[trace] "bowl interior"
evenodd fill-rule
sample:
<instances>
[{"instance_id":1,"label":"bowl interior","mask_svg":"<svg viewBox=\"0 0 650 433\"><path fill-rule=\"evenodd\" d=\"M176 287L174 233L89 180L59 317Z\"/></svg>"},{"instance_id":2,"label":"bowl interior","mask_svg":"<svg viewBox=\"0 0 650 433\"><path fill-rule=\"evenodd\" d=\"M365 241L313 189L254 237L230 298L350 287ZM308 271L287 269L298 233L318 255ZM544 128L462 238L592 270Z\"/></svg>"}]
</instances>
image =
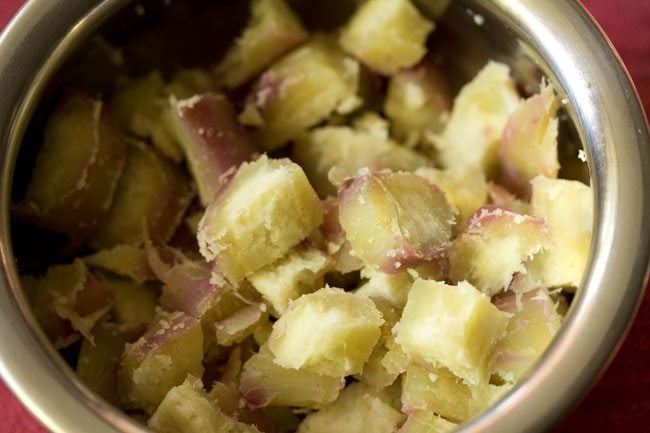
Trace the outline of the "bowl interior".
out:
<instances>
[{"instance_id":1,"label":"bowl interior","mask_svg":"<svg viewBox=\"0 0 650 433\"><path fill-rule=\"evenodd\" d=\"M247 2L228 0L221 1L193 0L164 2L153 0L141 2L136 6L124 0L107 0L70 30L35 76L14 124L9 156L5 161L4 180L5 192L11 191L11 202L22 198L41 141L44 124L60 92L68 85L95 94L109 94L115 71L103 56L104 42L121 47L128 73L137 76L158 68L168 75L179 67L207 66L216 62L237 35L247 18ZM549 60L549 46L539 39L543 32L535 33L536 26L525 21L525 15L517 16L518 7L535 9L534 3L523 1L455 0L440 19L429 45L446 72L453 91L457 91L490 59L502 61L510 65L523 94L536 92L542 75L551 80L560 98L569 102L561 111L560 133L562 170L561 177L586 181L594 178L598 211L602 210L603 190L611 191L613 179L604 176L604 168L613 155L601 150L585 120L585 110L593 109L587 100L579 97L569 79L570 75L559 68L557 59ZM47 340L37 328L18 286L16 273L39 273L49 264L66 259L61 254L65 239L10 220L12 244L4 263L12 263L7 278L14 289L16 306L27 318L31 335L44 347ZM69 396L99 414L103 421L96 431L138 431L139 427L90 394L74 377L72 370L51 349L43 348L42 356L64 375ZM347 0L291 1L309 28L329 31L342 24L355 7L354 2ZM585 311L575 312L584 303L583 309L591 308L590 299L597 295L597 280L575 299L567 320L570 331L563 331L562 341L553 345L533 376L539 377L572 350L565 343L584 323ZM468 426L468 431L491 427L489 421L515 413L518 400L534 392L535 380L526 380L506 397L498 409ZM546 414L564 412L580 392L544 410L537 418L518 425L512 420L497 431L533 431L548 425L553 419L541 420ZM42 417L52 429L63 431L61 416L50 414ZM433 1L417 0L418 5L424 13L437 14ZM590 165L577 162L575 155L584 141ZM625 310L617 310L621 320L627 322L634 307L628 305ZM635 280L624 284L638 299L640 293ZM602 236L596 232L593 251L598 252ZM578 7L574 5L569 10L583 18ZM609 354L597 361L599 371ZM553 0L550 5L559 9L564 7ZM608 215L606 211L598 220L605 221ZM66 357L76 357L73 348ZM582 391L589 384L582 380ZM611 340L608 351L616 346ZM647 272L647 250L644 257ZM647 151L640 159L647 159Z\"/></svg>"}]
</instances>

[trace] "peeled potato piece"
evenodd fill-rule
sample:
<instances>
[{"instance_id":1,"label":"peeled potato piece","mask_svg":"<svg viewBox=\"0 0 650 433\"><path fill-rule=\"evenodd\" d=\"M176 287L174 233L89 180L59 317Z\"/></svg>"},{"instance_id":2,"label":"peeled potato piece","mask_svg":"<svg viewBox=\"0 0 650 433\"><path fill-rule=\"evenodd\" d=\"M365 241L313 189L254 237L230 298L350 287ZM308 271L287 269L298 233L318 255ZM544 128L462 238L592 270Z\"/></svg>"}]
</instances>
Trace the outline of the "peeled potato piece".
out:
<instances>
[{"instance_id":1,"label":"peeled potato piece","mask_svg":"<svg viewBox=\"0 0 650 433\"><path fill-rule=\"evenodd\" d=\"M345 126L328 126L315 129L300 137L294 144L291 158L303 167L308 177L321 197L334 196L337 188L329 181L329 172L334 167L342 168L347 175L355 175L359 169L366 167L374 171L385 169L412 171L420 167L432 165L432 161L420 154L410 149L402 147L387 137L383 137L375 133L352 128Z\"/></svg>"},{"instance_id":2,"label":"peeled potato piece","mask_svg":"<svg viewBox=\"0 0 650 433\"><path fill-rule=\"evenodd\" d=\"M18 216L44 228L65 234L73 238L85 240L92 235L111 206L117 183L125 163L127 150L124 136L113 119L106 104L79 92L67 91L59 101L45 128L43 145L39 152L24 199L14 209Z\"/></svg>"},{"instance_id":3,"label":"peeled potato piece","mask_svg":"<svg viewBox=\"0 0 650 433\"><path fill-rule=\"evenodd\" d=\"M543 218L520 214L489 204L477 210L468 223L465 229L454 241L449 249L450 275L451 280L456 282L466 280L488 295L491 296L508 287L515 273L526 273L525 262L540 253L553 247L554 238Z\"/></svg>"},{"instance_id":4,"label":"peeled potato piece","mask_svg":"<svg viewBox=\"0 0 650 433\"><path fill-rule=\"evenodd\" d=\"M148 413L153 413L170 389L183 383L188 374L200 376L203 372L203 335L199 321L183 313L166 314L150 327L144 335L133 344L128 344L123 354L119 371L119 391L123 407L142 409Z\"/></svg>"},{"instance_id":5,"label":"peeled potato piece","mask_svg":"<svg viewBox=\"0 0 650 433\"><path fill-rule=\"evenodd\" d=\"M143 247L129 244L117 245L112 248L101 250L91 255L83 257L83 260L90 266L108 271L126 277L130 278L139 283L154 279L154 275L149 266L145 249Z\"/></svg>"},{"instance_id":6,"label":"peeled potato piece","mask_svg":"<svg viewBox=\"0 0 650 433\"><path fill-rule=\"evenodd\" d=\"M538 288L523 294L516 293L509 291L496 297L493 302L500 310L512 314L511 318L506 331L506 336L499 346L498 353L494 367L495 374L508 383L516 383L532 366L548 346L561 326L562 318L557 312L555 304L545 288Z\"/></svg>"},{"instance_id":7,"label":"peeled potato piece","mask_svg":"<svg viewBox=\"0 0 650 433\"><path fill-rule=\"evenodd\" d=\"M319 408L334 401L345 384L344 377L325 376L301 369L285 368L276 363L273 353L265 345L260 348L259 353L253 355L244 365L240 381L239 389L244 399L250 407L255 408L269 406L287 406L313 408Z\"/></svg>"},{"instance_id":8,"label":"peeled potato piece","mask_svg":"<svg viewBox=\"0 0 650 433\"><path fill-rule=\"evenodd\" d=\"M216 333L216 342L223 346L229 346L241 342L247 337L253 334L256 328L264 322L268 320L267 308L265 304L260 303L256 303L242 309L225 319L218 322L214 325Z\"/></svg>"},{"instance_id":9,"label":"peeled potato piece","mask_svg":"<svg viewBox=\"0 0 650 433\"><path fill-rule=\"evenodd\" d=\"M104 321L99 323L93 328L92 333L94 338L92 343L88 340L83 340L76 369L76 374L89 388L114 405L119 405L119 398L117 382L117 377L121 356L127 343L131 343L138 339L145 329L143 325L120 325Z\"/></svg>"},{"instance_id":10,"label":"peeled potato piece","mask_svg":"<svg viewBox=\"0 0 650 433\"><path fill-rule=\"evenodd\" d=\"M323 275L333 266L333 260L320 250L309 244L300 244L289 251L287 255L273 263L266 266L248 277L248 280L270 305L272 313L277 317L284 313L290 303L304 294L310 293L323 287Z\"/></svg>"},{"instance_id":11,"label":"peeled potato piece","mask_svg":"<svg viewBox=\"0 0 650 433\"><path fill-rule=\"evenodd\" d=\"M446 420L429 411L417 411L411 414L403 425L398 431L398 433L450 433L456 430L459 426L459 425Z\"/></svg>"},{"instance_id":12,"label":"peeled potato piece","mask_svg":"<svg viewBox=\"0 0 650 433\"><path fill-rule=\"evenodd\" d=\"M148 427L159 433L259 433L258 429L252 426L235 421L223 413L215 403L208 396L204 390L200 378L190 375L180 384L170 389L153 415L148 422Z\"/></svg>"},{"instance_id":13,"label":"peeled potato piece","mask_svg":"<svg viewBox=\"0 0 650 433\"><path fill-rule=\"evenodd\" d=\"M216 69L218 81L228 88L237 88L251 79L270 65L278 58L309 37L299 19L291 10L284 0L256 0L250 3L250 19L241 36L236 39Z\"/></svg>"},{"instance_id":14,"label":"peeled potato piece","mask_svg":"<svg viewBox=\"0 0 650 433\"><path fill-rule=\"evenodd\" d=\"M511 114L505 127L501 141L499 151L501 170L501 182L511 190L517 192L519 196L529 200L532 188L529 182L539 174L549 178L556 178L559 170L557 141L558 131L558 120L556 113L559 105L551 86L546 84L538 94L534 95L523 102Z\"/></svg>"},{"instance_id":15,"label":"peeled potato piece","mask_svg":"<svg viewBox=\"0 0 650 433\"><path fill-rule=\"evenodd\" d=\"M362 104L357 95L360 66L356 61L345 56L331 39L320 35L314 37L308 42L288 54L263 73L254 85L246 106L240 117L240 121L246 125L257 127L257 136L264 149L270 150L280 147L290 140L298 137L309 128L324 120L335 111L345 115Z\"/></svg>"},{"instance_id":16,"label":"peeled potato piece","mask_svg":"<svg viewBox=\"0 0 650 433\"><path fill-rule=\"evenodd\" d=\"M361 372L363 365L368 359L381 334L380 328L384 321L381 314L370 299L345 292L340 289L324 288L314 293L305 295L292 303L282 316L273 326L273 330L268 342L269 348L275 356L275 362L286 368L299 368L319 374L336 377L341 377Z\"/></svg>"},{"instance_id":17,"label":"peeled potato piece","mask_svg":"<svg viewBox=\"0 0 650 433\"><path fill-rule=\"evenodd\" d=\"M89 341L93 342L92 329L99 320L112 308L114 301L113 295L108 287L91 274L81 259L75 259L72 264L52 266L43 277L22 277L22 283L29 298L32 309L43 330L57 348L62 348L77 340L79 333Z\"/></svg>"},{"instance_id":18,"label":"peeled potato piece","mask_svg":"<svg viewBox=\"0 0 650 433\"><path fill-rule=\"evenodd\" d=\"M445 367L467 383L477 386L486 384L490 376L490 366L496 352L498 342L505 337L509 314L500 311L490 303L490 299L467 282L462 282L453 287L442 282L422 280L416 280L409 294L408 301L400 321L396 327L396 341L412 361L428 365Z\"/></svg>"},{"instance_id":19,"label":"peeled potato piece","mask_svg":"<svg viewBox=\"0 0 650 433\"><path fill-rule=\"evenodd\" d=\"M404 414L392 407L390 399L385 389L377 391L373 390L363 383L354 383L343 390L337 400L319 411L308 415L298 428L297 433L328 433L332 432L363 433L369 432L378 433L393 433L405 418Z\"/></svg>"},{"instance_id":20,"label":"peeled potato piece","mask_svg":"<svg viewBox=\"0 0 650 433\"><path fill-rule=\"evenodd\" d=\"M322 223L322 213L319 200L301 168L287 159L273 160L264 155L256 161L242 165L226 189L210 203L199 225L198 239L201 253L208 261L213 261L219 273L232 283L237 283L254 272L282 257Z\"/></svg>"},{"instance_id":21,"label":"peeled potato piece","mask_svg":"<svg viewBox=\"0 0 650 433\"><path fill-rule=\"evenodd\" d=\"M498 386L487 384L476 386L469 385L445 368L424 368L412 363L408 368L403 378L401 399L402 403L402 411L408 414L413 414L419 411L427 411L455 422L462 423L478 415L510 388L508 385Z\"/></svg>"},{"instance_id":22,"label":"peeled potato piece","mask_svg":"<svg viewBox=\"0 0 650 433\"><path fill-rule=\"evenodd\" d=\"M414 174L403 172L391 173L387 172L373 173L362 170L357 177L346 180L339 190L339 215L341 224L353 249L353 254L367 263L378 268L385 273L396 273L410 267L414 267L437 260L442 250L450 240L457 211L449 203L440 189L423 178Z\"/></svg>"},{"instance_id":23,"label":"peeled potato piece","mask_svg":"<svg viewBox=\"0 0 650 433\"><path fill-rule=\"evenodd\" d=\"M390 79L386 93L386 98L384 102L384 111L391 122L392 135L397 139L408 144L417 144L427 132L438 133L442 131L451 110L452 102L442 71L426 58L423 62L411 68L400 71Z\"/></svg>"},{"instance_id":24,"label":"peeled potato piece","mask_svg":"<svg viewBox=\"0 0 650 433\"><path fill-rule=\"evenodd\" d=\"M561 179L549 179L540 175L532 181L532 196L531 203L532 213L545 219L556 243L553 248L535 257L527 267L531 277L537 279L544 287L558 287L575 288L579 287L589 258L589 248L591 243L594 208L593 201L593 193L592 188L580 182Z\"/></svg>"},{"instance_id":25,"label":"peeled potato piece","mask_svg":"<svg viewBox=\"0 0 650 433\"><path fill-rule=\"evenodd\" d=\"M100 224L97 232L93 238L92 245L101 248L111 248L117 245L125 244L140 245L148 238L158 241L166 242L172 237L193 197L193 194L189 187L189 180L179 167L160 156L151 148L137 141L130 146L126 165L116 191L112 207Z\"/></svg>"},{"instance_id":26,"label":"peeled potato piece","mask_svg":"<svg viewBox=\"0 0 650 433\"><path fill-rule=\"evenodd\" d=\"M369 297L381 313L384 323L381 327L381 335L362 371L354 377L376 389L380 389L385 388L393 384L401 372L382 362L390 350L395 344L392 330L399 320L401 313L401 309L395 307L389 302L382 298Z\"/></svg>"},{"instance_id":27,"label":"peeled potato piece","mask_svg":"<svg viewBox=\"0 0 650 433\"><path fill-rule=\"evenodd\" d=\"M434 28L434 24L422 16L417 9L409 0L371 0L362 4L343 29L339 41L344 50L356 57L373 70L385 75L391 75L401 69L413 66L419 62L426 53L425 43L428 35Z\"/></svg>"},{"instance_id":28,"label":"peeled potato piece","mask_svg":"<svg viewBox=\"0 0 650 433\"><path fill-rule=\"evenodd\" d=\"M443 168L460 168L470 165L479 165L489 177L497 174L499 141L510 115L519 105L520 98L509 75L510 70L507 65L491 61L467 84L463 88L455 99L449 119L443 131L438 135L432 137L439 161Z\"/></svg>"}]
</instances>

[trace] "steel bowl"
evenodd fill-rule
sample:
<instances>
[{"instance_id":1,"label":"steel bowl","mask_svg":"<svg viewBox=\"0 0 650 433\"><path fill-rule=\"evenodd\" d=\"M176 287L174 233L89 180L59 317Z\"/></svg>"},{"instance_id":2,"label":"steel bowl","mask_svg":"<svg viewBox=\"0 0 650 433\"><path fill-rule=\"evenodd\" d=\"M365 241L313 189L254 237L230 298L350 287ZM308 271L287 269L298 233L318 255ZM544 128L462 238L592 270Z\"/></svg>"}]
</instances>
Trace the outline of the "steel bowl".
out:
<instances>
[{"instance_id":1,"label":"steel bowl","mask_svg":"<svg viewBox=\"0 0 650 433\"><path fill-rule=\"evenodd\" d=\"M576 0L455 0L439 22L439 51L457 87L472 76L490 57L511 64L523 86L538 79L537 71L542 71L552 82L564 103L566 137L573 137L585 147L594 199L594 231L588 270L559 333L533 370L491 410L460 428L462 432L535 432L548 429L570 410L598 378L618 348L634 316L647 282L650 256L650 138L644 112L626 70L605 36ZM171 2L158 0L136 5L126 0L30 0L0 36L0 200L0 255L2 262L0 290L0 375L27 408L52 432L144 432L143 427L86 389L49 343L31 313L20 286L12 241L10 207L12 190L26 172L17 161L23 142L38 122L39 114L60 82L61 73L94 34L133 35L165 15L157 13ZM303 1L304 10L316 17L324 10L350 11L352 0L337 0L319 8ZM414 0L425 14L436 14L437 0ZM219 22L228 28L231 16ZM237 2L221 1L226 6ZM152 12L141 17L143 10Z\"/></svg>"}]
</instances>

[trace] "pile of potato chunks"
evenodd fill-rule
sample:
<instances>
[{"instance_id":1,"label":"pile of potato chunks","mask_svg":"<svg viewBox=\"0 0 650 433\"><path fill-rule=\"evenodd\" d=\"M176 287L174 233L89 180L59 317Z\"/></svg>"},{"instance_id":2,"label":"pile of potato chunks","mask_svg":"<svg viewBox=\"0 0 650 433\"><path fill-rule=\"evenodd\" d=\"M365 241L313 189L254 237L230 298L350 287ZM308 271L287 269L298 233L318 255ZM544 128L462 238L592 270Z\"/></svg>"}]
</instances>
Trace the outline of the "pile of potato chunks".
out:
<instances>
[{"instance_id":1,"label":"pile of potato chunks","mask_svg":"<svg viewBox=\"0 0 650 433\"><path fill-rule=\"evenodd\" d=\"M75 370L89 388L158 432L443 433L483 412L524 376L558 331L568 304L565 296L579 286L588 256L592 225L592 191L577 181L558 179L558 103L551 85L542 82L538 93L522 99L505 64L490 62L451 100L442 69L425 46L435 26L408 0L367 0L336 34L309 33L283 0L253 0L248 25L214 69L181 70L171 78L154 71L142 77L116 79L116 90L103 101L74 90L66 90L49 120L25 197L13 206L15 217L66 236L83 254L38 276L23 276L23 285L45 333L58 349L81 346Z\"/></svg>"}]
</instances>

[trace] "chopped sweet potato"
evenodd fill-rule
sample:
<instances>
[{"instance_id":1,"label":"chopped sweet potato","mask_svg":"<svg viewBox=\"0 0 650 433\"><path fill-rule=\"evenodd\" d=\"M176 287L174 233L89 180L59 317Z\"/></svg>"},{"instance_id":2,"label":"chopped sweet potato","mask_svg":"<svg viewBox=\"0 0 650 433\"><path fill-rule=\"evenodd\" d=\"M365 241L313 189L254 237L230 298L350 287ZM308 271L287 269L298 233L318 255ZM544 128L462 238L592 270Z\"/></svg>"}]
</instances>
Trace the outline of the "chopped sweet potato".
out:
<instances>
[{"instance_id":1,"label":"chopped sweet potato","mask_svg":"<svg viewBox=\"0 0 650 433\"><path fill-rule=\"evenodd\" d=\"M274 149L299 136L309 128L321 122L335 111L345 114L351 112L360 105L361 101L357 95L359 71L359 64L354 60L345 56L333 41L324 36L315 36L306 44L289 53L261 75L255 84L246 106L240 117L243 124L258 127L257 135L264 149Z\"/></svg>"},{"instance_id":2,"label":"chopped sweet potato","mask_svg":"<svg viewBox=\"0 0 650 433\"><path fill-rule=\"evenodd\" d=\"M396 327L396 340L411 360L433 366L445 367L468 383L476 386L486 384L490 376L490 365L496 353L498 342L505 337L509 314L500 311L490 303L490 299L467 282L462 282L455 286L450 286L442 282L417 280L409 293L408 301L400 321Z\"/></svg>"},{"instance_id":3,"label":"chopped sweet potato","mask_svg":"<svg viewBox=\"0 0 650 433\"><path fill-rule=\"evenodd\" d=\"M438 153L438 160L443 168L459 168L469 165L480 165L490 178L498 173L498 152L500 139L511 112L517 108L520 98L509 75L510 70L506 65L490 61L472 81L464 86L456 98L448 121L442 133L433 137L434 145Z\"/></svg>"},{"instance_id":4,"label":"chopped sweet potato","mask_svg":"<svg viewBox=\"0 0 650 433\"><path fill-rule=\"evenodd\" d=\"M38 154L24 199L14 207L15 214L21 218L47 229L62 233L76 239L86 240L93 234L113 203L117 183L125 163L127 150L124 136L114 121L106 104L79 92L69 91L63 95L46 125L43 144Z\"/></svg>"},{"instance_id":5,"label":"chopped sweet potato","mask_svg":"<svg viewBox=\"0 0 650 433\"><path fill-rule=\"evenodd\" d=\"M102 250L88 256L84 257L84 261L90 266L108 271L118 275L130 278L139 283L154 279L155 277L149 266L145 249L143 247L129 244L117 245L112 248Z\"/></svg>"},{"instance_id":6,"label":"chopped sweet potato","mask_svg":"<svg viewBox=\"0 0 650 433\"><path fill-rule=\"evenodd\" d=\"M468 223L465 229L454 241L449 249L450 271L450 279L456 282L466 280L470 282L483 292L491 296L508 287L515 273L526 272L525 262L534 256L552 247L554 238L545 222L542 218L519 214L493 205L488 205L477 210Z\"/></svg>"},{"instance_id":7,"label":"chopped sweet potato","mask_svg":"<svg viewBox=\"0 0 650 433\"><path fill-rule=\"evenodd\" d=\"M273 263L264 267L248 277L248 280L270 305L272 313L277 317L284 313L291 301L298 299L301 295L313 292L323 287L323 276L333 265L333 260L327 255L318 249L308 244L300 244L289 251L287 255Z\"/></svg>"},{"instance_id":8,"label":"chopped sweet potato","mask_svg":"<svg viewBox=\"0 0 650 433\"><path fill-rule=\"evenodd\" d=\"M207 206L218 192L225 186L228 174L235 171L240 164L250 159L256 151L252 135L238 123L234 109L228 100L223 94L209 93L194 96L174 103L174 117L179 140L189 167L198 188L198 194L203 206Z\"/></svg>"},{"instance_id":9,"label":"chopped sweet potato","mask_svg":"<svg viewBox=\"0 0 650 433\"><path fill-rule=\"evenodd\" d=\"M81 259L75 259L72 264L52 266L44 277L22 277L22 283L27 293L35 316L41 325L44 331L57 348L64 347L77 340L79 333L93 343L92 330L96 323L112 308L114 301L111 291L91 274Z\"/></svg>"},{"instance_id":10,"label":"chopped sweet potato","mask_svg":"<svg viewBox=\"0 0 650 433\"><path fill-rule=\"evenodd\" d=\"M368 432L379 433L393 433L406 417L391 405L390 399L386 390L375 391L361 383L354 383L343 390L337 400L319 411L308 415L298 428L297 433L326 433L333 432L364 433Z\"/></svg>"},{"instance_id":11,"label":"chopped sweet potato","mask_svg":"<svg viewBox=\"0 0 650 433\"><path fill-rule=\"evenodd\" d=\"M334 401L345 384L343 377L326 376L301 369L285 368L277 364L274 360L274 356L267 346L262 346L259 352L251 357L246 363L241 376L239 388L241 393L248 405L254 408L269 406L287 406L311 408L319 408Z\"/></svg>"},{"instance_id":12,"label":"chopped sweet potato","mask_svg":"<svg viewBox=\"0 0 650 433\"><path fill-rule=\"evenodd\" d=\"M423 178L414 174L402 172L392 173L372 173L363 170L357 177L346 180L339 190L339 211L341 224L356 256L386 273L396 273L404 269L421 265L436 260L450 239L457 211L450 205L441 190Z\"/></svg>"},{"instance_id":13,"label":"chopped sweet potato","mask_svg":"<svg viewBox=\"0 0 650 433\"><path fill-rule=\"evenodd\" d=\"M127 343L131 343L138 339L145 329L142 325L120 325L105 321L101 321L92 329L93 341L83 340L76 369L77 376L93 391L114 405L119 405L119 400L117 376L122 354Z\"/></svg>"},{"instance_id":14,"label":"chopped sweet potato","mask_svg":"<svg viewBox=\"0 0 650 433\"><path fill-rule=\"evenodd\" d=\"M219 408L208 396L204 390L200 378L190 375L180 384L170 389L153 415L148 422L148 427L159 433L260 433L258 429L252 426L235 421L223 413Z\"/></svg>"},{"instance_id":15,"label":"chopped sweet potato","mask_svg":"<svg viewBox=\"0 0 650 433\"><path fill-rule=\"evenodd\" d=\"M494 373L507 383L515 383L528 371L545 350L561 326L561 317L557 312L555 306L546 289L539 288L523 294L508 292L495 297L494 304L502 311L512 314L511 318L506 331L506 335L499 345L498 354L494 366Z\"/></svg>"},{"instance_id":16,"label":"chopped sweet potato","mask_svg":"<svg viewBox=\"0 0 650 433\"><path fill-rule=\"evenodd\" d=\"M112 206L107 214L101 221L91 245L101 248L111 248L117 245L127 244L140 245L148 237L157 241L166 242L172 237L193 197L187 176L175 165L157 154L155 150L137 141L130 146L125 168L117 188Z\"/></svg>"},{"instance_id":17,"label":"chopped sweet potato","mask_svg":"<svg viewBox=\"0 0 650 433\"><path fill-rule=\"evenodd\" d=\"M269 66L276 60L296 46L306 40L308 36L298 17L294 14L284 0L256 0L250 3L250 19L246 27L222 59L216 70L218 81L228 88L236 88L250 80Z\"/></svg>"},{"instance_id":18,"label":"chopped sweet potato","mask_svg":"<svg viewBox=\"0 0 650 433\"><path fill-rule=\"evenodd\" d=\"M539 93L527 99L511 113L502 135L499 152L501 171L501 183L525 199L530 199L531 187L530 181L538 175L542 175L549 178L556 178L559 170L557 142L558 130L558 121L556 114L559 105L551 85L546 85Z\"/></svg>"},{"instance_id":19,"label":"chopped sweet potato","mask_svg":"<svg viewBox=\"0 0 650 433\"><path fill-rule=\"evenodd\" d=\"M119 390L122 403L125 407L142 409L148 413L153 413L171 389L183 383L188 374L199 376L203 373L203 335L199 321L183 313L164 314L136 343L127 345L122 357L119 373Z\"/></svg>"},{"instance_id":20,"label":"chopped sweet potato","mask_svg":"<svg viewBox=\"0 0 650 433\"><path fill-rule=\"evenodd\" d=\"M426 53L425 45L427 37L434 29L434 24L422 16L414 5L408 0L370 0L362 4L344 28L339 39L341 46L373 70L385 75L391 75L404 68L412 67L420 61Z\"/></svg>"},{"instance_id":21,"label":"chopped sweet potato","mask_svg":"<svg viewBox=\"0 0 650 433\"><path fill-rule=\"evenodd\" d=\"M336 377L341 377L361 372L363 365L368 359L381 334L380 327L384 322L381 314L370 299L332 288L324 288L314 293L305 295L292 303L282 316L273 326L273 331L268 342L269 348L275 356L275 362L286 368L299 368L319 374Z\"/></svg>"},{"instance_id":22,"label":"chopped sweet potato","mask_svg":"<svg viewBox=\"0 0 650 433\"><path fill-rule=\"evenodd\" d=\"M531 206L533 214L544 218L555 241L554 247L550 250L542 253L535 257L528 267L531 277L536 278L543 285L547 287L565 287L570 290L579 287L587 264L591 242L593 219L593 193L590 187L580 182L561 179L549 179L540 175L532 181L532 193Z\"/></svg>"},{"instance_id":23,"label":"chopped sweet potato","mask_svg":"<svg viewBox=\"0 0 650 433\"><path fill-rule=\"evenodd\" d=\"M242 165L228 187L210 203L200 223L198 238L201 253L208 261L214 261L219 273L232 283L236 283L283 256L322 223L322 212L318 198L301 168L287 159L275 160L262 155L257 161Z\"/></svg>"},{"instance_id":24,"label":"chopped sweet potato","mask_svg":"<svg viewBox=\"0 0 650 433\"><path fill-rule=\"evenodd\" d=\"M403 142L414 145L420 142L425 133L438 133L442 131L450 112L452 104L445 78L440 69L434 65L432 61L426 59L414 67L400 71L390 79L386 93L386 98L384 102L384 111L391 122L393 136Z\"/></svg>"},{"instance_id":25,"label":"chopped sweet potato","mask_svg":"<svg viewBox=\"0 0 650 433\"><path fill-rule=\"evenodd\" d=\"M392 140L372 132L368 132L344 126L327 126L313 130L302 136L294 143L292 155L292 159L303 167L308 177L321 197L332 196L336 194L336 187L329 181L329 172L334 167L342 168L347 176L355 175L359 169L366 167L373 171L379 171L384 169L412 171L420 167L432 165L432 161L412 150L400 146Z\"/></svg>"}]
</instances>

